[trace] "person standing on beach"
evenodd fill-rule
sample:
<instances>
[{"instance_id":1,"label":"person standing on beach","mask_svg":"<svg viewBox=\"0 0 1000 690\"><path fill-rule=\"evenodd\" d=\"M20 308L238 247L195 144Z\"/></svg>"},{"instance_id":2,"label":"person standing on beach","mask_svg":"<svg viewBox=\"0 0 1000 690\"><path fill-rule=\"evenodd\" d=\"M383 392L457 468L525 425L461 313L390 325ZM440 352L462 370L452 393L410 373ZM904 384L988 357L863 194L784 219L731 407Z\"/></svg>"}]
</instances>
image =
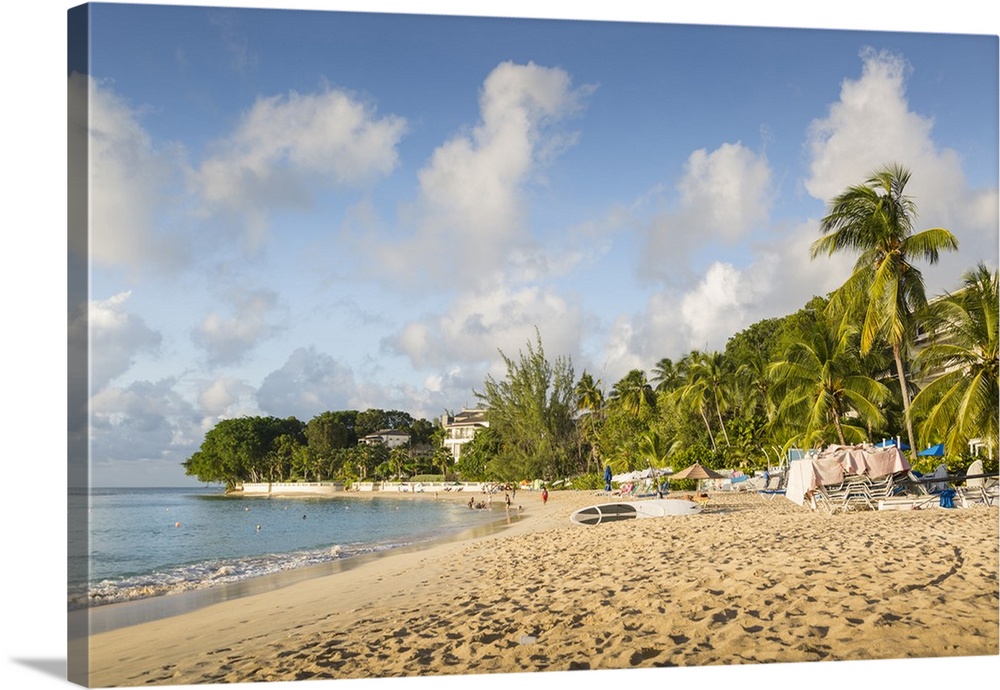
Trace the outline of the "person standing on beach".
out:
<instances>
[{"instance_id":1,"label":"person standing on beach","mask_svg":"<svg viewBox=\"0 0 1000 690\"><path fill-rule=\"evenodd\" d=\"M546 487L543 487L542 493L541 496L543 501L543 505L547 503L548 496L548 492Z\"/></svg>"}]
</instances>

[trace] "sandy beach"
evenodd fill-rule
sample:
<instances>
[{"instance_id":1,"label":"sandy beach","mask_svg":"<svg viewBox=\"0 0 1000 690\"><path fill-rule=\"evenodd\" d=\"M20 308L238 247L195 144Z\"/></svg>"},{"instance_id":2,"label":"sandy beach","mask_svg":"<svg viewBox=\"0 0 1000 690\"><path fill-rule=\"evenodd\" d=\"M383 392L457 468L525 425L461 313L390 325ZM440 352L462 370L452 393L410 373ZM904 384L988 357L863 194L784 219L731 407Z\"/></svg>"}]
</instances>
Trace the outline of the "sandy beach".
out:
<instances>
[{"instance_id":1,"label":"sandy beach","mask_svg":"<svg viewBox=\"0 0 1000 690\"><path fill-rule=\"evenodd\" d=\"M815 514L786 500L747 494L714 493L703 514L621 522L590 527L572 525L567 518L576 508L606 500L592 492L553 492L544 506L538 493L519 491L513 504L522 517L500 532L376 559L340 573L300 582L278 590L215 604L193 612L91 636L90 685L103 687L499 673L998 655L998 508ZM400 496L400 500L468 500L468 496L441 493ZM502 494L494 509L504 515Z\"/></svg>"}]
</instances>

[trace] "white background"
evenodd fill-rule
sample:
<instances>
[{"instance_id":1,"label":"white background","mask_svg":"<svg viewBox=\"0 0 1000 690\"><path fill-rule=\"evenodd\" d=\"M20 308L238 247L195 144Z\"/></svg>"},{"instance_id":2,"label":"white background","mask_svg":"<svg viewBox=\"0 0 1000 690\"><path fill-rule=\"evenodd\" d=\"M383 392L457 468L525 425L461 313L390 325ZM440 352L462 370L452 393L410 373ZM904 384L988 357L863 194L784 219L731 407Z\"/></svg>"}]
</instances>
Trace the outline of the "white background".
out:
<instances>
[{"instance_id":1,"label":"white background","mask_svg":"<svg viewBox=\"0 0 1000 690\"><path fill-rule=\"evenodd\" d=\"M2 252L3 308L2 351L3 373L2 457L7 476L28 490L2 493L0 532L3 536L3 651L0 672L4 689L65 687L65 545L66 207L66 12L74 3L37 0L9 5L0 24L4 97L0 117L5 129L2 148L6 247ZM804 9L808 3L702 1L662 10L644 0L618 0L613 3L481 0L474 4L477 14L489 15L725 24L998 34L996 13L978 0L923 5L919 12L914 3L874 3L851 0L824 4L824 9ZM356 681L311 681L306 688L470 688L501 688L513 683L536 689L569 682L589 687L605 683L718 686L733 683L754 687L840 688L853 683L875 686L962 684L998 677L1000 657L942 660L933 659L898 662L848 662L721 668L655 670ZM462 2L327 1L189 2L185 4L461 14L469 11ZM302 684L278 683L268 687L301 689Z\"/></svg>"}]
</instances>

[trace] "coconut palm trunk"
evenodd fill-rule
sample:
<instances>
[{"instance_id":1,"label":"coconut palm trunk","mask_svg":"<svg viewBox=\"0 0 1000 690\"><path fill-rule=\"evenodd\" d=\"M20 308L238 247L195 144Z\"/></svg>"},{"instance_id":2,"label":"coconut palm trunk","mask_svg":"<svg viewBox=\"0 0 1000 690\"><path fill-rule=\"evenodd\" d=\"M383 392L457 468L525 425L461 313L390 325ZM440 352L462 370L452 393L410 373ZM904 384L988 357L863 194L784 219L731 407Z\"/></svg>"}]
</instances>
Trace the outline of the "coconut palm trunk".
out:
<instances>
[{"instance_id":1,"label":"coconut palm trunk","mask_svg":"<svg viewBox=\"0 0 1000 690\"><path fill-rule=\"evenodd\" d=\"M894 343L892 349L898 377L901 389L904 416L906 423L908 439L911 457L915 457L917 445L915 441L915 437L912 420L910 412L911 403L902 358L901 348L898 343Z\"/></svg>"},{"instance_id":2,"label":"coconut palm trunk","mask_svg":"<svg viewBox=\"0 0 1000 690\"><path fill-rule=\"evenodd\" d=\"M705 413L704 407L699 407L699 411L702 418L705 424L711 444L713 452L717 452L717 447L714 436L712 432L710 424L707 416Z\"/></svg>"},{"instance_id":3,"label":"coconut palm trunk","mask_svg":"<svg viewBox=\"0 0 1000 690\"><path fill-rule=\"evenodd\" d=\"M840 445L846 445L846 442L842 426L840 420L840 414L838 410L834 406L833 415L833 420L838 437Z\"/></svg>"}]
</instances>

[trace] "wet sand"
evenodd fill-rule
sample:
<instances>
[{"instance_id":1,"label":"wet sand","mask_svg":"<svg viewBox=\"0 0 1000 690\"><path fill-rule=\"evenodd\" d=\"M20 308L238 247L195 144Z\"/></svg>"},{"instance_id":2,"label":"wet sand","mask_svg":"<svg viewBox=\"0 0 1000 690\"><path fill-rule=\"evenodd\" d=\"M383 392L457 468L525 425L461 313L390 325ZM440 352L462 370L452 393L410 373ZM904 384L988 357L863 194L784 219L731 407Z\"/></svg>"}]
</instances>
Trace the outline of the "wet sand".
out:
<instances>
[{"instance_id":1,"label":"wet sand","mask_svg":"<svg viewBox=\"0 0 1000 690\"><path fill-rule=\"evenodd\" d=\"M608 500L591 492L554 492L545 506L536 492L518 492L513 506L523 517L500 532L379 558L339 572L170 617L91 636L90 685L102 687L531 672L998 655L998 542L998 508L828 514L809 512L779 497L771 501L754 494L713 494L703 514L621 522L591 527L572 525L567 516L578 507ZM401 500L433 500L431 494L401 495ZM437 500L469 500L442 492ZM502 496L493 505L503 515Z\"/></svg>"}]
</instances>

